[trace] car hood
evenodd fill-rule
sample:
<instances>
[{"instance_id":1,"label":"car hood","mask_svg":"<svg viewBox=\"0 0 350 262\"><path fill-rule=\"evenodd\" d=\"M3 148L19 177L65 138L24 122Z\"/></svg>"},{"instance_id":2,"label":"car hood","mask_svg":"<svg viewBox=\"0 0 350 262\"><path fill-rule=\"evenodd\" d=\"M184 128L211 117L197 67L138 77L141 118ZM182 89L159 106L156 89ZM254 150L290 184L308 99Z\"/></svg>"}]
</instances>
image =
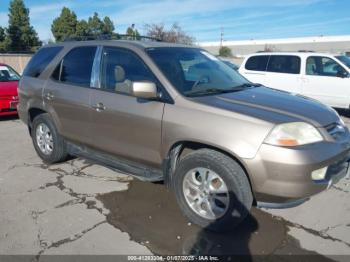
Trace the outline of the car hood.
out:
<instances>
[{"instance_id":1,"label":"car hood","mask_svg":"<svg viewBox=\"0 0 350 262\"><path fill-rule=\"evenodd\" d=\"M18 81L9 81L5 82L0 82L0 96L9 96L7 95L17 96L17 91Z\"/></svg>"},{"instance_id":2,"label":"car hood","mask_svg":"<svg viewBox=\"0 0 350 262\"><path fill-rule=\"evenodd\" d=\"M256 118L275 123L279 123L295 121L303 121L308 122L318 127L327 125L339 121L339 117L333 109L315 100L298 95L291 94L287 92L277 90L265 87L257 87L255 88L248 88L244 90L235 92L209 96L195 97L193 99L200 103L235 112L251 116Z\"/></svg>"}]
</instances>

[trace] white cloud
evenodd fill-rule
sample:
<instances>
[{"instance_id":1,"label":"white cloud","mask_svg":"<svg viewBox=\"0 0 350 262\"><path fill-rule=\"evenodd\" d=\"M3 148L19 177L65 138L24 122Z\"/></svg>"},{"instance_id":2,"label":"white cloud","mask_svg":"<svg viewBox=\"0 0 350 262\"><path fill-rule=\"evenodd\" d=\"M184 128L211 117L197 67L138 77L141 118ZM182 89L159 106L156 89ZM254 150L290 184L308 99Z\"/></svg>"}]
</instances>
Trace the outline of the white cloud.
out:
<instances>
[{"instance_id":1,"label":"white cloud","mask_svg":"<svg viewBox=\"0 0 350 262\"><path fill-rule=\"evenodd\" d=\"M252 8L256 9L260 7L281 7L290 6L307 5L322 1L324 0L297 0L279 1L267 0L263 1L255 0L250 1L238 0L232 1L218 0L214 1L192 0L188 1L180 0L182 1L174 0L166 0L164 1L149 1L145 3L136 3L125 8L121 11L114 14L115 22L125 24L133 22L136 23L144 23L165 21L177 19L179 17L198 15L204 15L217 12L237 9L240 8Z\"/></svg>"},{"instance_id":2,"label":"white cloud","mask_svg":"<svg viewBox=\"0 0 350 262\"><path fill-rule=\"evenodd\" d=\"M39 17L41 18L41 17L45 15L47 18L47 14L50 13L55 12L59 12L65 5L65 3L59 3L55 4L41 5L29 7L30 12L30 16L33 20Z\"/></svg>"}]
</instances>

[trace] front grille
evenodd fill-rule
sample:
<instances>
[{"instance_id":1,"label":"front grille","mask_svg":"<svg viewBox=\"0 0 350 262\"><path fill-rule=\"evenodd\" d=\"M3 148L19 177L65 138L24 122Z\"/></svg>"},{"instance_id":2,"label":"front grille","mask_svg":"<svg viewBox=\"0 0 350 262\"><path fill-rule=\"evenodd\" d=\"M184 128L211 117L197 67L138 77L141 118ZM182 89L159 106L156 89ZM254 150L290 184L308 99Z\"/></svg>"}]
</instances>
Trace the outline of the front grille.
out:
<instances>
[{"instance_id":1,"label":"front grille","mask_svg":"<svg viewBox=\"0 0 350 262\"><path fill-rule=\"evenodd\" d=\"M12 112L17 110L15 109L5 108L7 109L4 109L0 110L2 112Z\"/></svg>"},{"instance_id":2,"label":"front grille","mask_svg":"<svg viewBox=\"0 0 350 262\"><path fill-rule=\"evenodd\" d=\"M339 123L333 123L325 127L330 136L332 136L335 140L339 140L346 136L346 134L347 132L345 127Z\"/></svg>"}]
</instances>

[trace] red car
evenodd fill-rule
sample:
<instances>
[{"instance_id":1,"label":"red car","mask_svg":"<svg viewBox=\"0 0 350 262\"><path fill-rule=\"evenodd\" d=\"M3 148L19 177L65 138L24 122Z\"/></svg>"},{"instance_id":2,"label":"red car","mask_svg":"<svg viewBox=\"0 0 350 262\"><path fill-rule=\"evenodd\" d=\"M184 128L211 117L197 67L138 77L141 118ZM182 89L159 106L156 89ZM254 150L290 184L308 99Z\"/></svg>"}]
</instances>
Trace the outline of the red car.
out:
<instances>
[{"instance_id":1,"label":"red car","mask_svg":"<svg viewBox=\"0 0 350 262\"><path fill-rule=\"evenodd\" d=\"M11 115L16 115L17 113L18 96L17 89L18 82L20 78L19 74L15 70L9 66L5 64L0 63L0 116Z\"/></svg>"}]
</instances>

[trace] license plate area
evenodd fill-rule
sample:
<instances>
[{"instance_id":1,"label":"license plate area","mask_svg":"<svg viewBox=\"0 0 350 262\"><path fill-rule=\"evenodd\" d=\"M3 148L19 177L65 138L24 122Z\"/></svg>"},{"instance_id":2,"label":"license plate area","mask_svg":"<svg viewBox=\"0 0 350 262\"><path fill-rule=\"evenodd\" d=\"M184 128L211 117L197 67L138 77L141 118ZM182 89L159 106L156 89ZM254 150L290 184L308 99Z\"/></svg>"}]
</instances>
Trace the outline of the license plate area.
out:
<instances>
[{"instance_id":1,"label":"license plate area","mask_svg":"<svg viewBox=\"0 0 350 262\"><path fill-rule=\"evenodd\" d=\"M13 110L17 109L18 101L11 101L10 104L10 109L15 109Z\"/></svg>"}]
</instances>

